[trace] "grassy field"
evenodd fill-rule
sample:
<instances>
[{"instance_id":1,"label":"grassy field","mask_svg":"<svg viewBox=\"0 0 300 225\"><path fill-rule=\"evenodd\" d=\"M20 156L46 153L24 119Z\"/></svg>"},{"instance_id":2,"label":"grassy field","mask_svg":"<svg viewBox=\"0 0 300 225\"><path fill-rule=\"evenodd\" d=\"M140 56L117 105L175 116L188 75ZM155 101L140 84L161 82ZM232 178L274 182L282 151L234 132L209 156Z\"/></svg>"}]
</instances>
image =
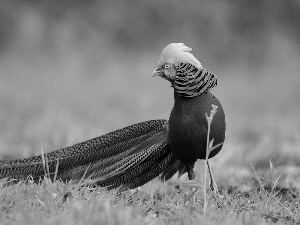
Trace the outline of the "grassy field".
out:
<instances>
[{"instance_id":1,"label":"grassy field","mask_svg":"<svg viewBox=\"0 0 300 225\"><path fill-rule=\"evenodd\" d=\"M15 159L40 154L42 148L47 152L65 147L141 121L155 119L168 118L173 104L173 91L168 82L151 76L162 48L171 42L182 42L193 48L193 53L204 66L219 77L219 85L212 91L220 100L224 108L227 124L226 140L222 151L210 161L219 189L218 195L208 191L207 211L204 216L204 198L202 185L195 196L197 201L187 200L189 195L187 177L175 178L165 184L156 179L138 190L117 195L114 191L108 192L97 187L84 186L80 188L77 184L41 180L38 185L29 180L10 186L4 185L6 181L1 181L0 198L0 224L295 224L300 223L299 211L300 165L300 81L299 75L300 67L299 40L293 40L280 29L268 30L263 43L242 41L228 31L225 23L226 13L222 14L224 7L207 3L200 14L210 18L209 12L218 12L220 16L214 19L223 35L218 36L219 29L206 30L203 41L198 43L198 33L184 23L177 28L162 27L155 36L155 25L150 31L141 27L147 22L141 21L138 25L139 30L134 30L135 26L129 26L135 18L130 18L127 33L133 33L139 44L129 44L128 40L118 33L120 18L116 16L107 21L107 27L112 26L122 39L112 39L112 33L95 31L92 26L82 21L75 10L67 13L65 17L51 26L43 18L44 13L27 6L14 12L20 24L10 46L0 52L0 159ZM196 178L202 184L204 163L197 162ZM159 39L158 44L146 44L152 39ZM257 55L258 62L249 57L249 53ZM206 34L209 38L214 37L213 41L205 40ZM187 27L182 33L180 26ZM119 11L123 8L117 4ZM180 190L174 187L179 184ZM6 8L0 3L1 9ZM173 24L167 20L167 25Z\"/></svg>"},{"instance_id":2,"label":"grassy field","mask_svg":"<svg viewBox=\"0 0 300 225\"><path fill-rule=\"evenodd\" d=\"M204 200L203 187L200 182L192 185L184 180L174 180L164 184L158 181L152 181L140 189L119 194L114 191L107 191L101 188L69 183L64 183L57 181L53 183L46 178L35 184L30 178L11 186L2 187L0 193L0 216L1 224L298 224L300 220L299 199L299 190L292 186L282 188L278 184L278 178L274 173L271 163L270 176L263 179L257 177L251 179L247 178L239 181L234 186L228 185L220 186L217 194L208 190L205 196L207 200ZM192 197L187 187L199 187L198 191ZM175 183L180 185L181 189L174 188Z\"/></svg>"}]
</instances>

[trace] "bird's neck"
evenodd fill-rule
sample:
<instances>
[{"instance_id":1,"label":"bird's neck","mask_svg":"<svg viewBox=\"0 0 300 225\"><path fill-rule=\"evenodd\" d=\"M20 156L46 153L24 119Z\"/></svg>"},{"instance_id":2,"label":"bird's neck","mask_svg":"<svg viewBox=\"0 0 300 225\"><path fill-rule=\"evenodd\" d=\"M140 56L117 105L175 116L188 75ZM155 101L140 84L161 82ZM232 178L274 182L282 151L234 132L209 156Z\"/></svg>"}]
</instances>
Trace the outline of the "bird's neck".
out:
<instances>
[{"instance_id":1,"label":"bird's neck","mask_svg":"<svg viewBox=\"0 0 300 225\"><path fill-rule=\"evenodd\" d=\"M200 119L204 118L205 113L209 113L211 109L211 100L215 98L213 94L211 92L207 92L203 93L202 94L192 98L187 98L180 96L175 90L174 95L174 104L171 115L172 113L176 118L180 118L184 120L188 117L190 118L192 117L196 117L195 120L197 122L200 116Z\"/></svg>"},{"instance_id":2,"label":"bird's neck","mask_svg":"<svg viewBox=\"0 0 300 225\"><path fill-rule=\"evenodd\" d=\"M174 90L174 106L178 106L183 104L185 105L189 105L190 101L193 106L193 102L197 101L197 102L201 101L205 101L205 99L210 97L214 95L212 94L209 89L207 92L196 95L193 97L184 97L176 92L176 90Z\"/></svg>"},{"instance_id":3,"label":"bird's neck","mask_svg":"<svg viewBox=\"0 0 300 225\"><path fill-rule=\"evenodd\" d=\"M211 91L209 90L211 89L208 89L204 91L199 91L195 90L197 91L183 92L178 92L174 87L174 98L175 102L185 101L188 100L195 100L197 98L202 96L203 95L212 95Z\"/></svg>"},{"instance_id":4,"label":"bird's neck","mask_svg":"<svg viewBox=\"0 0 300 225\"><path fill-rule=\"evenodd\" d=\"M193 98L199 96L204 93L209 93L211 89L217 85L217 78L214 74L203 68L200 69L190 65L189 63L181 68L178 67L176 71L176 75L175 79L171 81L172 85L172 86L177 94L185 98Z\"/></svg>"}]
</instances>

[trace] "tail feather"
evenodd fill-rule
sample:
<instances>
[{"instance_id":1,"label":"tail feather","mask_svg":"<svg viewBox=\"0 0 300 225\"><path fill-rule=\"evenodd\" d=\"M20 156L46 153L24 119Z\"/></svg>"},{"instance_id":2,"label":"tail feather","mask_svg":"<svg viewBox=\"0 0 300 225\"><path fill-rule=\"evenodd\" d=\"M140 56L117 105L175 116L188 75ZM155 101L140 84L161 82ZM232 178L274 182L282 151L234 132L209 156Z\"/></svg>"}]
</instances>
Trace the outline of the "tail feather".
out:
<instances>
[{"instance_id":1,"label":"tail feather","mask_svg":"<svg viewBox=\"0 0 300 225\"><path fill-rule=\"evenodd\" d=\"M135 168L144 162L149 163L151 162L151 159L156 157L160 154L159 150L163 148L166 144L166 133L167 129L165 127L164 129L155 133L156 134L151 133L151 135L147 140L143 140L143 142L139 142L132 146L128 149L122 152L117 155L98 160L93 162L89 165L85 165L72 168L66 171L62 171L58 174L58 178L62 180L66 180L73 179L73 180L80 179L85 172L86 177L91 177L96 183L96 179L100 179L108 181L108 179L112 180L116 177L125 173L129 173L132 168Z\"/></svg>"},{"instance_id":2,"label":"tail feather","mask_svg":"<svg viewBox=\"0 0 300 225\"><path fill-rule=\"evenodd\" d=\"M104 168L107 170L97 170L92 179L99 185L104 186L108 186L111 188L115 188L121 185L125 185L137 180L150 170L156 164L171 154L171 152L167 143L167 129L164 129L156 135L150 138L142 144L138 146L135 153L128 157L110 166L112 168ZM159 176L158 172L155 176Z\"/></svg>"},{"instance_id":3,"label":"tail feather","mask_svg":"<svg viewBox=\"0 0 300 225\"><path fill-rule=\"evenodd\" d=\"M167 141L168 131L167 120L152 120L133 125L82 143L46 154L44 156L49 169L49 174L52 178L56 174L57 179L64 180L79 180L84 174L92 180L92 182L109 189L121 187L119 191L135 188L144 184L161 174L167 180L181 168L182 164L172 154ZM30 158L18 160L6 160L0 161L0 177L4 177L25 178L30 175L34 177L42 177L45 173L42 161L42 156L36 156ZM55 170L58 162L58 171Z\"/></svg>"},{"instance_id":4,"label":"tail feather","mask_svg":"<svg viewBox=\"0 0 300 225\"><path fill-rule=\"evenodd\" d=\"M162 157L152 165L150 169L145 172L145 173L138 177L138 179L134 180L133 180L129 183L122 186L120 190L117 192L120 192L127 189L131 189L136 188L150 181L161 174L166 166L171 162L174 156L171 152L163 157Z\"/></svg>"},{"instance_id":5,"label":"tail feather","mask_svg":"<svg viewBox=\"0 0 300 225\"><path fill-rule=\"evenodd\" d=\"M160 178L163 182L163 180L169 180L181 167L185 167L184 166L178 159L174 158L164 170L160 177Z\"/></svg>"},{"instance_id":6,"label":"tail feather","mask_svg":"<svg viewBox=\"0 0 300 225\"><path fill-rule=\"evenodd\" d=\"M137 151L137 146L141 145L146 140L155 135L159 131L166 129L167 124L167 120L151 120L132 125L124 128L90 140L62 149L44 155L48 165L50 174L54 174L57 163L59 163L58 170L58 178L72 179L75 174L83 174L88 165L103 161L103 168L119 161L121 157L125 158ZM0 160L0 178L5 177L24 178L30 175L34 177L39 177L45 174L41 156L35 156L29 158L17 160Z\"/></svg>"},{"instance_id":7,"label":"tail feather","mask_svg":"<svg viewBox=\"0 0 300 225\"><path fill-rule=\"evenodd\" d=\"M162 172L158 171L158 172L153 170L153 166L156 165L163 160L168 157L171 153L168 148L167 146L159 146L161 147L155 149L155 152L152 152L152 156L151 157L149 153L150 158L149 158L142 163L133 167L133 168L124 171L120 174L116 176L104 178L104 179L100 177L96 183L99 185L109 187L109 189L114 188L116 188L122 185L123 186L128 186L128 188L134 188L136 187L131 187L131 183L135 183L136 182L142 177L146 174L150 172L155 174L153 178L158 176ZM141 184L137 186L139 186L151 180L149 177L145 182L139 183Z\"/></svg>"},{"instance_id":8,"label":"tail feather","mask_svg":"<svg viewBox=\"0 0 300 225\"><path fill-rule=\"evenodd\" d=\"M110 177L105 178L107 179L98 178L98 181L96 182L98 185L108 187L109 189L116 188L120 186L123 186L129 188L134 188L143 184L158 176L162 172L153 170L154 167L156 169L155 165L157 165L163 160L171 155L171 154L167 147L165 146L160 146L162 147L155 149L158 151L154 153L153 153L151 157L140 164L128 170L122 171L124 172L116 176ZM139 180L149 173L149 172L154 174L153 178L146 178L145 181L140 182ZM137 182L139 182L139 185L133 187L132 183L133 184ZM164 167L165 163L163 163Z\"/></svg>"}]
</instances>

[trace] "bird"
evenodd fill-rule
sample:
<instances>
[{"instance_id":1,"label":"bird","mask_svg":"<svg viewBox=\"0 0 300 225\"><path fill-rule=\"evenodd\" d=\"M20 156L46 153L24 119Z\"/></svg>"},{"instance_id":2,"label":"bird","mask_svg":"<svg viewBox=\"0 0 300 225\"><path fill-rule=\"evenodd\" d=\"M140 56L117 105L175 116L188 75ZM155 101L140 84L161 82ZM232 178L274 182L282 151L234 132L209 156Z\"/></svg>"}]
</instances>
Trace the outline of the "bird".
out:
<instances>
[{"instance_id":1,"label":"bird","mask_svg":"<svg viewBox=\"0 0 300 225\"><path fill-rule=\"evenodd\" d=\"M223 146L226 128L225 115L221 103L211 92L218 82L216 75L205 69L192 53L192 49L181 43L171 43L162 50L156 69L152 72L152 77L160 77L170 82L174 92L174 105L171 111L169 119L158 119L141 122L77 144L48 153L23 159L7 160L0 160L0 178L8 177L18 179L25 179L29 176L38 179L46 175L53 179L68 181L72 180L77 181L87 177L95 184L108 189L114 189L119 188L120 192L138 187L159 176L161 180L167 180L177 173L181 175L187 172L189 180L195 180L194 166L197 159L206 159L208 125L206 116L214 104L218 109L210 126L209 140L213 142L216 147L209 153L208 158L212 158L219 153Z\"/></svg>"}]
</instances>

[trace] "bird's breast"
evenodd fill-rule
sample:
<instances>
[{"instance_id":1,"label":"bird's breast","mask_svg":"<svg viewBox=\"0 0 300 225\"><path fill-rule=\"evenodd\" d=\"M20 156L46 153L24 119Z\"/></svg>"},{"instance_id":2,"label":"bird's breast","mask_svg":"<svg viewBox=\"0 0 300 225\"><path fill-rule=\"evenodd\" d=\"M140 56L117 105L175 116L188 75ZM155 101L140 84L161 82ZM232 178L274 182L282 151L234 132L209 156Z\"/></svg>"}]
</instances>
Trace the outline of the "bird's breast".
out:
<instances>
[{"instance_id":1,"label":"bird's breast","mask_svg":"<svg viewBox=\"0 0 300 225\"><path fill-rule=\"evenodd\" d=\"M214 138L214 144L220 143L224 141L225 133L225 116L221 105L217 99L211 94L203 94L194 98L185 98L175 95L175 103L169 119L169 126L168 141L173 152L183 164L188 165L193 164L198 159L204 159L206 154L207 122L205 114L209 114L213 104L218 106L218 110L215 116L211 129L210 139Z\"/></svg>"}]
</instances>

